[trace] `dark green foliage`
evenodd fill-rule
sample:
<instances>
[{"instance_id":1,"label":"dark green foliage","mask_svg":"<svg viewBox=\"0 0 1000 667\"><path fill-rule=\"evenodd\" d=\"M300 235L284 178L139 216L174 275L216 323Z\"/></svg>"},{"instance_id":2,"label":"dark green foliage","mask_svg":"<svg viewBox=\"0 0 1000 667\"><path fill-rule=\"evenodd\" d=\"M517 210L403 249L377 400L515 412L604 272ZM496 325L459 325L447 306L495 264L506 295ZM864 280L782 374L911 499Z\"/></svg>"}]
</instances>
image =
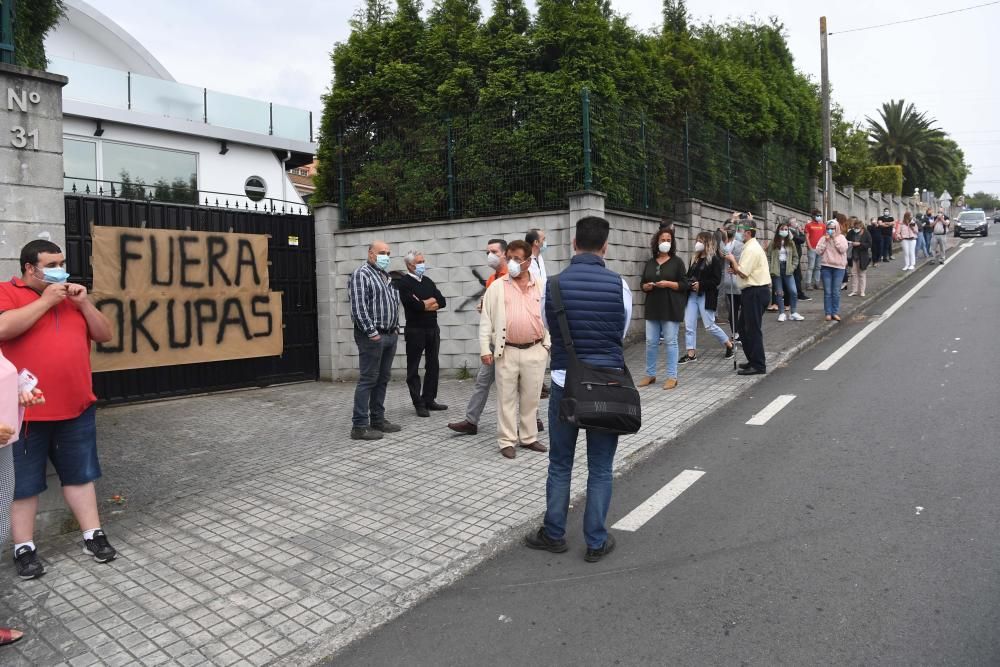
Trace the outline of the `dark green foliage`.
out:
<instances>
[{"instance_id":1,"label":"dark green foliage","mask_svg":"<svg viewBox=\"0 0 1000 667\"><path fill-rule=\"evenodd\" d=\"M865 168L857 183L857 187L889 194L899 195L903 194L903 184L904 180L903 167L899 165L880 165Z\"/></svg>"},{"instance_id":2,"label":"dark green foliage","mask_svg":"<svg viewBox=\"0 0 1000 667\"><path fill-rule=\"evenodd\" d=\"M986 211L991 211L1000 209L1000 196L982 191L978 191L973 194L966 197L966 205L971 208L980 208Z\"/></svg>"},{"instance_id":3,"label":"dark green foliage","mask_svg":"<svg viewBox=\"0 0 1000 667\"><path fill-rule=\"evenodd\" d=\"M62 0L2 0L2 2L15 2L14 36L15 56L16 64L26 67L43 70L47 67L44 45L45 35L57 24L59 19L65 12L65 6Z\"/></svg>"},{"instance_id":4,"label":"dark green foliage","mask_svg":"<svg viewBox=\"0 0 1000 667\"><path fill-rule=\"evenodd\" d=\"M678 197L693 196L746 207L768 196L788 195L808 207L809 179L815 175L820 145L816 86L796 71L779 23L740 22L732 25L692 27L684 0L664 0L664 29L659 34L641 34L611 8L610 0L538 0L533 18L522 0L493 0L489 17L481 17L477 0L435 0L426 15L416 0L398 0L392 12L384 0L368 0L354 19L352 35L333 51L334 78L321 122L316 201L341 201L348 224L359 225L565 206L565 194L584 186L583 114L582 91L587 89L593 102L590 117L593 187L608 193L610 205L639 210L666 212Z\"/></svg>"}]
</instances>

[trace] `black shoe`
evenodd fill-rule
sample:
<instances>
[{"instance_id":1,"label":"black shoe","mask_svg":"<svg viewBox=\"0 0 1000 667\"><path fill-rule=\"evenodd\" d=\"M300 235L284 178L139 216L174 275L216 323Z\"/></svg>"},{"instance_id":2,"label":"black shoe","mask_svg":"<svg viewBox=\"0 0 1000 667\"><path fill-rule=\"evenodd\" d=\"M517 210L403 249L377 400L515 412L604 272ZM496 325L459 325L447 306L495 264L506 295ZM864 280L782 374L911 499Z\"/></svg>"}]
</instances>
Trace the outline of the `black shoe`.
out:
<instances>
[{"instance_id":1,"label":"black shoe","mask_svg":"<svg viewBox=\"0 0 1000 667\"><path fill-rule=\"evenodd\" d=\"M372 423L371 428L372 428L383 433L393 433L401 431L402 427L387 420L381 421L383 422Z\"/></svg>"},{"instance_id":2,"label":"black shoe","mask_svg":"<svg viewBox=\"0 0 1000 667\"><path fill-rule=\"evenodd\" d=\"M548 537L543 528L539 528L536 534L530 535L525 538L525 545L530 548L538 550L545 550L554 553L564 553L569 549L565 539L559 540L554 540Z\"/></svg>"},{"instance_id":3,"label":"black shoe","mask_svg":"<svg viewBox=\"0 0 1000 667\"><path fill-rule=\"evenodd\" d=\"M541 419L536 419L536 424L538 432L543 432L544 430L544 425Z\"/></svg>"},{"instance_id":4,"label":"black shoe","mask_svg":"<svg viewBox=\"0 0 1000 667\"><path fill-rule=\"evenodd\" d=\"M752 366L747 368L739 370L736 374L743 376L762 374L766 374L766 370L753 367Z\"/></svg>"},{"instance_id":5,"label":"black shoe","mask_svg":"<svg viewBox=\"0 0 1000 667\"><path fill-rule=\"evenodd\" d=\"M379 440L384 437L382 432L373 428L366 426L362 427L352 427L350 436L352 440L365 440L370 441Z\"/></svg>"},{"instance_id":6,"label":"black shoe","mask_svg":"<svg viewBox=\"0 0 1000 667\"><path fill-rule=\"evenodd\" d=\"M449 406L438 403L434 401L431 401L426 404L427 409L431 411L444 411L448 409Z\"/></svg>"},{"instance_id":7,"label":"black shoe","mask_svg":"<svg viewBox=\"0 0 1000 667\"><path fill-rule=\"evenodd\" d=\"M15 552L14 561L15 562L18 576L23 579L32 579L41 576L45 571L44 567L37 555L37 551L28 546L23 546Z\"/></svg>"},{"instance_id":8,"label":"black shoe","mask_svg":"<svg viewBox=\"0 0 1000 667\"><path fill-rule=\"evenodd\" d=\"M735 345L732 345L726 348L724 358L726 359L730 359L735 356Z\"/></svg>"},{"instance_id":9,"label":"black shoe","mask_svg":"<svg viewBox=\"0 0 1000 667\"><path fill-rule=\"evenodd\" d=\"M543 386L540 393L540 397L541 399L545 399L549 397L550 391L548 387L543 384Z\"/></svg>"},{"instance_id":10,"label":"black shoe","mask_svg":"<svg viewBox=\"0 0 1000 667\"><path fill-rule=\"evenodd\" d=\"M428 408L423 406L415 406L416 414L420 417L429 417L430 413Z\"/></svg>"},{"instance_id":11,"label":"black shoe","mask_svg":"<svg viewBox=\"0 0 1000 667\"><path fill-rule=\"evenodd\" d=\"M798 295L797 299L800 301L810 301L813 299L809 296L804 294L802 295Z\"/></svg>"},{"instance_id":12,"label":"black shoe","mask_svg":"<svg viewBox=\"0 0 1000 667\"><path fill-rule=\"evenodd\" d=\"M584 559L587 562L593 563L597 562L614 550L616 544L614 536L609 533L603 545L596 549L588 548Z\"/></svg>"},{"instance_id":13,"label":"black shoe","mask_svg":"<svg viewBox=\"0 0 1000 667\"><path fill-rule=\"evenodd\" d=\"M679 364L687 363L693 361L697 359L697 355L693 356L687 354L683 354L678 361Z\"/></svg>"},{"instance_id":14,"label":"black shoe","mask_svg":"<svg viewBox=\"0 0 1000 667\"><path fill-rule=\"evenodd\" d=\"M749 362L746 362L738 364L738 368L741 369L747 369L751 367L751 365Z\"/></svg>"},{"instance_id":15,"label":"black shoe","mask_svg":"<svg viewBox=\"0 0 1000 667\"><path fill-rule=\"evenodd\" d=\"M109 562L115 559L117 555L116 551L110 544L103 530L97 529L93 534L91 539L84 541L83 553L92 556L95 561L99 563Z\"/></svg>"}]
</instances>

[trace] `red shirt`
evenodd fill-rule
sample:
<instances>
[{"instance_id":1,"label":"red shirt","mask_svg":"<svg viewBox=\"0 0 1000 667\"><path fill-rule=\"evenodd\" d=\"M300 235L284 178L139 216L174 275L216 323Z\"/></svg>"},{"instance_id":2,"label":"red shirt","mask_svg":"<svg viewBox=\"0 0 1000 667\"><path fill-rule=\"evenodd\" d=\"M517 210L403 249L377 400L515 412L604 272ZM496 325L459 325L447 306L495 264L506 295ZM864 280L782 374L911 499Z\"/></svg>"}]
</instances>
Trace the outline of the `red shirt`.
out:
<instances>
[{"instance_id":1,"label":"red shirt","mask_svg":"<svg viewBox=\"0 0 1000 667\"><path fill-rule=\"evenodd\" d=\"M826 225L821 222L811 220L804 225L804 230L807 236L808 248L815 249L819 241L826 234Z\"/></svg>"},{"instance_id":2,"label":"red shirt","mask_svg":"<svg viewBox=\"0 0 1000 667\"><path fill-rule=\"evenodd\" d=\"M498 270L487 279L486 284L487 290L492 284L495 280L507 275L507 267L505 262Z\"/></svg>"},{"instance_id":3,"label":"red shirt","mask_svg":"<svg viewBox=\"0 0 1000 667\"><path fill-rule=\"evenodd\" d=\"M19 371L26 368L38 378L39 388L44 392L46 403L28 408L24 421L58 421L77 418L97 400L93 392L90 358L91 341L87 324L82 314L67 298L44 314L30 329L15 338L0 342L2 353ZM18 277L0 284L0 313L29 305L41 297Z\"/></svg>"}]
</instances>

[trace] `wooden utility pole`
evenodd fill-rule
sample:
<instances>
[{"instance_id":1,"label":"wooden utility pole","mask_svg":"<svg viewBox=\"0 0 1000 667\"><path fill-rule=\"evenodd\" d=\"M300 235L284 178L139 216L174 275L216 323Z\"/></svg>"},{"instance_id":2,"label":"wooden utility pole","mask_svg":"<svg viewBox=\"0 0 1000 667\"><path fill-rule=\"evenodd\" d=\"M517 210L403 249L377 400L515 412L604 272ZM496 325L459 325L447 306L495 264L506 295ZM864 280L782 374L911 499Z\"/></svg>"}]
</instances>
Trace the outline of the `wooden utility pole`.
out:
<instances>
[{"instance_id":1,"label":"wooden utility pole","mask_svg":"<svg viewBox=\"0 0 1000 667\"><path fill-rule=\"evenodd\" d=\"M826 17L822 16L820 20L821 62L821 118L823 138L823 212L824 220L830 220L832 216L831 207L832 203L833 187L831 156L831 146L832 142L831 133L830 86L828 66L827 31Z\"/></svg>"}]
</instances>

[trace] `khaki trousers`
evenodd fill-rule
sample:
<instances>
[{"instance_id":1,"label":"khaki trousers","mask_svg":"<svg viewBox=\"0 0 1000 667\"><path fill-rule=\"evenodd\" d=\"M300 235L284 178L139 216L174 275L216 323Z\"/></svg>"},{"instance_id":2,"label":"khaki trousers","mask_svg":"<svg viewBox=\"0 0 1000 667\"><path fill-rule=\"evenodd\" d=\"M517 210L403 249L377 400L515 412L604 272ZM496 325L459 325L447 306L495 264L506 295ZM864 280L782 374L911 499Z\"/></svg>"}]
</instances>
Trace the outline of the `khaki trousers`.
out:
<instances>
[{"instance_id":1,"label":"khaki trousers","mask_svg":"<svg viewBox=\"0 0 1000 667\"><path fill-rule=\"evenodd\" d=\"M856 258L852 264L851 273L851 279L850 292L864 295L866 291L867 277L867 269L863 271L860 268L860 263Z\"/></svg>"},{"instance_id":2,"label":"khaki trousers","mask_svg":"<svg viewBox=\"0 0 1000 667\"><path fill-rule=\"evenodd\" d=\"M526 349L518 349L509 345L505 346L503 355L495 360L498 403L498 444L501 449L512 446L534 443L538 440L537 418L541 389L548 360L548 351L540 343Z\"/></svg>"}]
</instances>

